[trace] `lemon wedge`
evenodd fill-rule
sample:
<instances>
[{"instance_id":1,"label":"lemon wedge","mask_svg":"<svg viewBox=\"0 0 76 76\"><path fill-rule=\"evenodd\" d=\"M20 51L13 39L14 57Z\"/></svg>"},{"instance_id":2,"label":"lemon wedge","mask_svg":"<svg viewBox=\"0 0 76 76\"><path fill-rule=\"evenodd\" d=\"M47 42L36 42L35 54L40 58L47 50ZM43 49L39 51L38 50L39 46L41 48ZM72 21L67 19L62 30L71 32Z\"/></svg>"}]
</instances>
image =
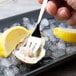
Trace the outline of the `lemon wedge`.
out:
<instances>
[{"instance_id":1,"label":"lemon wedge","mask_svg":"<svg viewBox=\"0 0 76 76\"><path fill-rule=\"evenodd\" d=\"M72 29L64 28L55 28L53 32L54 35L63 40L67 42L74 43L76 43L76 29Z\"/></svg>"},{"instance_id":2,"label":"lemon wedge","mask_svg":"<svg viewBox=\"0 0 76 76\"><path fill-rule=\"evenodd\" d=\"M25 28L21 26L16 26L11 28L10 28L4 32L0 35L0 56L4 57L8 57L15 48L16 46L20 41L20 40L25 38L32 32L30 31L29 31Z\"/></svg>"}]
</instances>

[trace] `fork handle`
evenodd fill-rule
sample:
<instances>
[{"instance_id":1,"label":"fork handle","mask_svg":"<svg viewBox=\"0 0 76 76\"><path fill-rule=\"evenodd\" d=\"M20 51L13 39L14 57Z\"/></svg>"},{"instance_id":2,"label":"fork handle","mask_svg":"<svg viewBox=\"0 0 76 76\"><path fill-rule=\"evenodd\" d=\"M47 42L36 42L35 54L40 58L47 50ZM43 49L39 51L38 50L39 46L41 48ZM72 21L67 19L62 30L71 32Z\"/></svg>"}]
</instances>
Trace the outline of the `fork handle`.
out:
<instances>
[{"instance_id":1,"label":"fork handle","mask_svg":"<svg viewBox=\"0 0 76 76\"><path fill-rule=\"evenodd\" d=\"M40 23L45 10L48 0L43 0L43 2L39 15L37 23L38 25Z\"/></svg>"}]
</instances>

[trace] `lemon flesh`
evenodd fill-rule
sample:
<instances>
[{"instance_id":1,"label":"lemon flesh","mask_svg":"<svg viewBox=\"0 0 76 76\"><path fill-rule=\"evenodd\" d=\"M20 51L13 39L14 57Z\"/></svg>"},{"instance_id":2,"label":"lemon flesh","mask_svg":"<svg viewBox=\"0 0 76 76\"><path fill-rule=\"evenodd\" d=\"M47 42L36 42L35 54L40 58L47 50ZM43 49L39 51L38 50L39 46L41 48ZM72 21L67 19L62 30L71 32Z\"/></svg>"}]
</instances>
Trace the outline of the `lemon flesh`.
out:
<instances>
[{"instance_id":1,"label":"lemon flesh","mask_svg":"<svg viewBox=\"0 0 76 76\"><path fill-rule=\"evenodd\" d=\"M67 42L74 43L76 43L76 29L72 29L64 28L55 28L53 32L54 35L63 40Z\"/></svg>"},{"instance_id":2,"label":"lemon flesh","mask_svg":"<svg viewBox=\"0 0 76 76\"><path fill-rule=\"evenodd\" d=\"M17 26L10 28L3 33L1 34L0 39L0 56L4 57L8 57L15 48L16 46L20 41L21 40L27 37L31 32L32 31L29 31L25 28L21 26Z\"/></svg>"}]
</instances>

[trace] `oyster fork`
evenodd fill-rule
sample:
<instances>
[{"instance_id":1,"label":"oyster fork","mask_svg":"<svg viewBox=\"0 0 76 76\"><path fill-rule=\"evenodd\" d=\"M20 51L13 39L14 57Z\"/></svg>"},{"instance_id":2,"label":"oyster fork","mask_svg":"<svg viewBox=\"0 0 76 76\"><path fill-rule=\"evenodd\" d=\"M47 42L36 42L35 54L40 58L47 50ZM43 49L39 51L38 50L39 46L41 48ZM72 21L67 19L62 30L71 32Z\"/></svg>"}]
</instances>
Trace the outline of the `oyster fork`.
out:
<instances>
[{"instance_id":1,"label":"oyster fork","mask_svg":"<svg viewBox=\"0 0 76 76\"><path fill-rule=\"evenodd\" d=\"M40 28L39 30L40 26L41 20L45 10L46 6L48 0L43 0L43 2L39 15L38 19L35 30L34 31L30 36L28 39L26 46L28 49L29 47L29 52L30 56L33 56L38 50L42 42L41 39Z\"/></svg>"}]
</instances>

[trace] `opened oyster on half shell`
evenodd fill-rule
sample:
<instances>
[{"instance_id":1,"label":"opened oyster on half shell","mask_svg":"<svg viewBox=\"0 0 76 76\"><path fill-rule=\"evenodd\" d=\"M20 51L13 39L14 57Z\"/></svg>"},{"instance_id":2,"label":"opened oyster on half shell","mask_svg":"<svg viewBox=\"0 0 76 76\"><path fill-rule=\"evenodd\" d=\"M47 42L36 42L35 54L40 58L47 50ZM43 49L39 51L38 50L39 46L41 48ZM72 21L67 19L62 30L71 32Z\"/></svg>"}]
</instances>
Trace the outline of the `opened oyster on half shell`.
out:
<instances>
[{"instance_id":1,"label":"opened oyster on half shell","mask_svg":"<svg viewBox=\"0 0 76 76\"><path fill-rule=\"evenodd\" d=\"M15 50L14 49L13 53L16 57L16 58L25 63L30 64L35 64L39 61L45 56L45 52L46 52L44 48L45 42L45 37L42 37L41 40L42 41L37 51L33 54L33 52L30 52L30 49L26 47L26 45L28 41L28 37L24 40L20 41L20 42L17 46Z\"/></svg>"}]
</instances>

